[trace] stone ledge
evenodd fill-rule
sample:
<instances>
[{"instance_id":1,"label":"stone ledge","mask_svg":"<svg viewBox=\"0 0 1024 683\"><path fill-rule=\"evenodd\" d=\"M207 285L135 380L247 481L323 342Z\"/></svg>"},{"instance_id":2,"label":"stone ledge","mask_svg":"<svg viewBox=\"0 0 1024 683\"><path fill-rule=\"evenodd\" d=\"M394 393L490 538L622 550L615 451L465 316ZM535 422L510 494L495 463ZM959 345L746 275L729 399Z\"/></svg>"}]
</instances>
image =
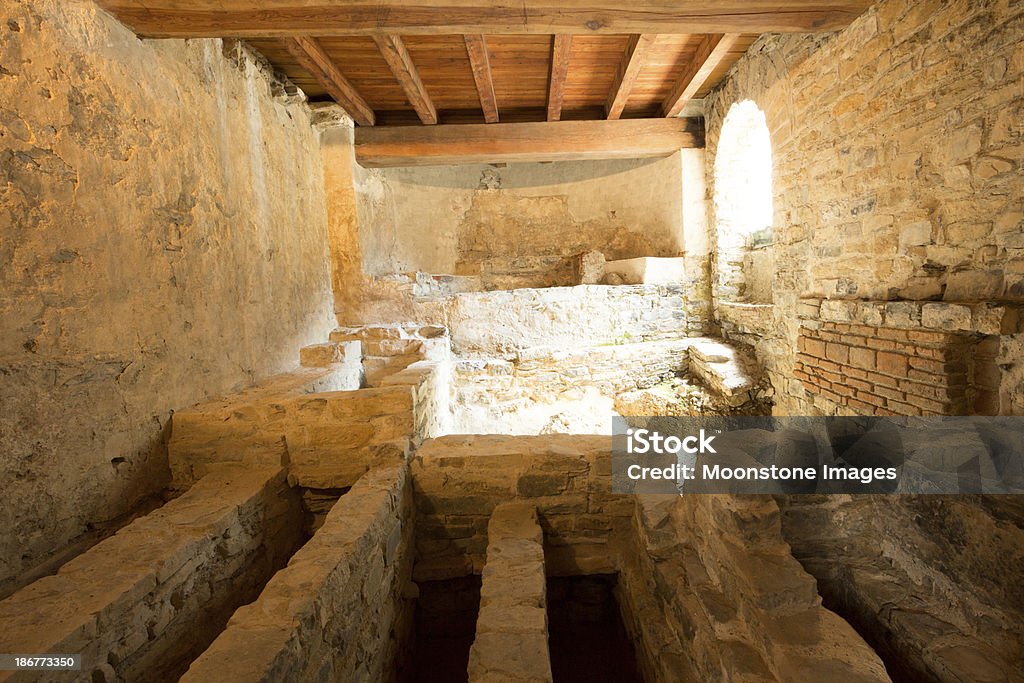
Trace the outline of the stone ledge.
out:
<instances>
[{"instance_id":1,"label":"stone ledge","mask_svg":"<svg viewBox=\"0 0 1024 683\"><path fill-rule=\"evenodd\" d=\"M1014 334L1024 331L1024 306L1012 304L936 302L932 301L869 301L805 299L800 302L800 317L810 320L817 319L821 321L901 328L922 328L953 332L962 332L989 335Z\"/></svg>"}]
</instances>

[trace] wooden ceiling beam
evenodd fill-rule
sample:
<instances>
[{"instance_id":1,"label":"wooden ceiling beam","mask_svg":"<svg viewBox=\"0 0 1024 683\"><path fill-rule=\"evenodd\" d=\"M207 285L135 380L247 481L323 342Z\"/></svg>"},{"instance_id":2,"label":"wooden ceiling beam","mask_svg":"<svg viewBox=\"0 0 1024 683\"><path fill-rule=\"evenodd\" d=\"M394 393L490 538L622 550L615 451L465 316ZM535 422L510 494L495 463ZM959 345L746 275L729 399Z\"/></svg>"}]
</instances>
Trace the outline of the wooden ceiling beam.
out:
<instances>
[{"instance_id":1,"label":"wooden ceiling beam","mask_svg":"<svg viewBox=\"0 0 1024 683\"><path fill-rule=\"evenodd\" d=\"M652 34L633 34L629 38L626 48L620 61L606 107L606 118L611 119L619 119L642 67L647 53L656 40L657 36Z\"/></svg>"},{"instance_id":2,"label":"wooden ceiling beam","mask_svg":"<svg viewBox=\"0 0 1024 683\"><path fill-rule=\"evenodd\" d=\"M740 33L832 31L844 28L871 6L872 0L688 0L682 3L653 0L520 0L514 3L485 0L219 0L213 3L208 0L97 0L99 4L144 37L273 37L401 34L476 34L521 33L546 34Z\"/></svg>"},{"instance_id":3,"label":"wooden ceiling beam","mask_svg":"<svg viewBox=\"0 0 1024 683\"><path fill-rule=\"evenodd\" d=\"M346 112L359 126L374 126L375 116L372 109L351 82L347 80L315 38L304 36L282 40L288 51L321 85L324 89Z\"/></svg>"},{"instance_id":4,"label":"wooden ceiling beam","mask_svg":"<svg viewBox=\"0 0 1024 683\"><path fill-rule=\"evenodd\" d=\"M697 93L715 70L727 56L729 52L741 37L737 34L712 34L704 37L699 44L693 59L662 105L662 114L667 117L679 116L685 106Z\"/></svg>"},{"instance_id":5,"label":"wooden ceiling beam","mask_svg":"<svg viewBox=\"0 0 1024 683\"><path fill-rule=\"evenodd\" d=\"M646 119L512 123L360 128L355 131L356 160L364 167L386 167L635 158L668 156L683 148L703 147L704 142L698 123L687 119Z\"/></svg>"},{"instance_id":6,"label":"wooden ceiling beam","mask_svg":"<svg viewBox=\"0 0 1024 683\"><path fill-rule=\"evenodd\" d=\"M568 75L572 45L572 34L557 34L553 39L548 89L547 116L547 121L556 121L560 120L565 91L565 86Z\"/></svg>"},{"instance_id":7,"label":"wooden ceiling beam","mask_svg":"<svg viewBox=\"0 0 1024 683\"><path fill-rule=\"evenodd\" d=\"M499 119L498 109L488 51L484 34L480 34L464 35L467 52L470 60L473 77L475 82L485 120L488 123L497 123Z\"/></svg>"},{"instance_id":8,"label":"wooden ceiling beam","mask_svg":"<svg viewBox=\"0 0 1024 683\"><path fill-rule=\"evenodd\" d=\"M387 35L381 36L375 35L373 38L381 54L387 62L389 67L401 86L411 104L424 124L431 125L438 123L437 111L400 36L394 35Z\"/></svg>"}]
</instances>

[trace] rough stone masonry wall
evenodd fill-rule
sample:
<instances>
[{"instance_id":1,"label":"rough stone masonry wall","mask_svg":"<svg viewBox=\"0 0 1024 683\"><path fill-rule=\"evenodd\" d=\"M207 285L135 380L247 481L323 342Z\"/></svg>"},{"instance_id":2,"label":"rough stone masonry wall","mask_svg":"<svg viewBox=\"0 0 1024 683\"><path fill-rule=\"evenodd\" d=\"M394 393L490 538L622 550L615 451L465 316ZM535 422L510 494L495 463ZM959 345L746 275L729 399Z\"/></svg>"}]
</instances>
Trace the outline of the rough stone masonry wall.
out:
<instances>
[{"instance_id":1,"label":"rough stone masonry wall","mask_svg":"<svg viewBox=\"0 0 1024 683\"><path fill-rule=\"evenodd\" d=\"M274 81L248 52L219 41L142 41L86 0L9 0L0 6L0 309L0 486L5 494L0 516L0 588L95 525L101 526L168 482L168 467L161 440L171 410L250 383L295 364L297 348L326 338L333 321L319 145L306 108L277 99Z\"/></svg>"},{"instance_id":2,"label":"rough stone masonry wall","mask_svg":"<svg viewBox=\"0 0 1024 683\"><path fill-rule=\"evenodd\" d=\"M411 628L413 606L410 579L412 564L413 505L406 464L373 469L339 500L311 540L293 556L287 567L274 575L256 601L237 610L225 630L193 664L181 680L185 683L307 681L393 681Z\"/></svg>"},{"instance_id":3,"label":"rough stone masonry wall","mask_svg":"<svg viewBox=\"0 0 1024 683\"><path fill-rule=\"evenodd\" d=\"M879 658L845 621L822 606L815 581L794 559L780 532L780 509L771 498L760 496L699 495L681 496L646 495L637 497L632 551L624 553L618 595L627 626L636 642L647 681L838 681L877 682L890 680Z\"/></svg>"},{"instance_id":4,"label":"rough stone masonry wall","mask_svg":"<svg viewBox=\"0 0 1024 683\"><path fill-rule=\"evenodd\" d=\"M495 435L447 436L425 442L411 464L417 510L415 581L450 579L480 572L486 561L488 520L496 506L514 499L536 506L545 538L547 570L549 575L610 573L616 571L622 533L627 531L634 506L631 496L611 493L611 437L560 435L517 437Z\"/></svg>"},{"instance_id":5,"label":"rough stone masonry wall","mask_svg":"<svg viewBox=\"0 0 1024 683\"><path fill-rule=\"evenodd\" d=\"M1008 0L882 0L844 31L833 35L769 35L760 39L707 101L707 165L711 184L723 120L733 103L751 99L765 112L773 150L775 276L772 283L776 311L770 339L761 345L762 357L769 362L780 395L779 412L803 413L811 408L792 373L798 333L797 307L800 296L868 299L1021 300L1024 296L1024 204L1020 175L1024 146L1024 7Z\"/></svg>"}]
</instances>

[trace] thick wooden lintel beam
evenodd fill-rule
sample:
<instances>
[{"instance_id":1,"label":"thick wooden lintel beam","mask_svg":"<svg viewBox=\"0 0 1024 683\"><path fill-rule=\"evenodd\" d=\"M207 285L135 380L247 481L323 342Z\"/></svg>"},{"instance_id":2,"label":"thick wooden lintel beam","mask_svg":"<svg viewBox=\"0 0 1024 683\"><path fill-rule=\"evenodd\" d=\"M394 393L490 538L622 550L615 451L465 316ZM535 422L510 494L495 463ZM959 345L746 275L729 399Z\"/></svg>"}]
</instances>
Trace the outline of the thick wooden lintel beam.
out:
<instances>
[{"instance_id":1,"label":"thick wooden lintel beam","mask_svg":"<svg viewBox=\"0 0 1024 683\"><path fill-rule=\"evenodd\" d=\"M685 106L696 94L723 60L727 57L729 52L741 36L737 34L729 34L723 35L714 34L704 36L697 48L694 58L663 103L661 112L667 117L679 116Z\"/></svg>"},{"instance_id":2,"label":"thick wooden lintel beam","mask_svg":"<svg viewBox=\"0 0 1024 683\"><path fill-rule=\"evenodd\" d=\"M497 123L499 119L498 107L494 88L489 56L485 36L481 34L464 35L464 37L473 75L486 123Z\"/></svg>"},{"instance_id":3,"label":"thick wooden lintel beam","mask_svg":"<svg viewBox=\"0 0 1024 683\"><path fill-rule=\"evenodd\" d=\"M661 0L521 0L514 2L494 2L485 0L217 0L97 0L99 4L144 37L281 37L307 35L444 34L530 33L539 34L745 33L831 31L846 27L872 4L872 0L691 0L676 2Z\"/></svg>"},{"instance_id":4,"label":"thick wooden lintel beam","mask_svg":"<svg viewBox=\"0 0 1024 683\"><path fill-rule=\"evenodd\" d=\"M424 124L430 125L438 123L437 111L400 36L394 35L372 36L380 52L387 62L389 67L403 89L409 101Z\"/></svg>"},{"instance_id":5,"label":"thick wooden lintel beam","mask_svg":"<svg viewBox=\"0 0 1024 683\"><path fill-rule=\"evenodd\" d=\"M285 39L283 43L290 53L322 86L325 90L346 112L357 123L362 126L373 126L375 122L374 112L350 81L346 79L316 39L305 36Z\"/></svg>"},{"instance_id":6,"label":"thick wooden lintel beam","mask_svg":"<svg viewBox=\"0 0 1024 683\"><path fill-rule=\"evenodd\" d=\"M668 156L683 148L703 147L703 135L697 123L686 119L654 119L602 120L488 124L359 128L355 132L356 159L363 167L386 167L637 158Z\"/></svg>"},{"instance_id":7,"label":"thick wooden lintel beam","mask_svg":"<svg viewBox=\"0 0 1024 683\"><path fill-rule=\"evenodd\" d=\"M572 34L558 34L553 39L549 80L547 110L547 121L554 121L560 120L565 91L565 86L568 74L572 45Z\"/></svg>"},{"instance_id":8,"label":"thick wooden lintel beam","mask_svg":"<svg viewBox=\"0 0 1024 683\"><path fill-rule=\"evenodd\" d=\"M620 61L606 107L606 115L608 119L619 119L642 67L647 52L654 43L657 36L650 34L634 34L629 37L629 41Z\"/></svg>"}]
</instances>

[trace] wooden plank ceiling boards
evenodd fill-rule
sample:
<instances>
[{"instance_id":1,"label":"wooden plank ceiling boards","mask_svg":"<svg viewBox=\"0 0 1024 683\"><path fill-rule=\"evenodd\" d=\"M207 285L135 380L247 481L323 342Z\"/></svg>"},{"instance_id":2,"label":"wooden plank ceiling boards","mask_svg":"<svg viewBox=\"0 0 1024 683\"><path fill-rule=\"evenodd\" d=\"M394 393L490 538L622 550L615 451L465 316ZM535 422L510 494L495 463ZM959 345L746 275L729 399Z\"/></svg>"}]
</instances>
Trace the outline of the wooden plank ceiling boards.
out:
<instances>
[{"instance_id":1,"label":"wooden plank ceiling boards","mask_svg":"<svg viewBox=\"0 0 1024 683\"><path fill-rule=\"evenodd\" d=\"M405 140L406 147L424 152L430 159L449 158L436 147L457 142L440 129L459 123L461 132L483 145L484 133L468 124L491 124L499 161L570 154L524 123L540 123L571 137L584 158L625 152L616 146L595 146L581 130L622 136L629 127L577 128L563 124L585 121L612 124L647 119L651 127L638 126L632 134L660 135L648 148L636 141L632 156L649 156L672 136L650 119L679 117L687 103L708 94L762 32L829 31L845 27L870 6L871 0L543 0L519 0L509 3L486 0L217 0L96 0L144 38L243 37L313 100L334 99L361 128L433 127L435 136ZM407 152L374 153L363 160L410 158ZM365 138L362 143L379 150L384 138ZM478 158L462 144L463 158ZM515 138L527 151L513 152Z\"/></svg>"}]
</instances>

